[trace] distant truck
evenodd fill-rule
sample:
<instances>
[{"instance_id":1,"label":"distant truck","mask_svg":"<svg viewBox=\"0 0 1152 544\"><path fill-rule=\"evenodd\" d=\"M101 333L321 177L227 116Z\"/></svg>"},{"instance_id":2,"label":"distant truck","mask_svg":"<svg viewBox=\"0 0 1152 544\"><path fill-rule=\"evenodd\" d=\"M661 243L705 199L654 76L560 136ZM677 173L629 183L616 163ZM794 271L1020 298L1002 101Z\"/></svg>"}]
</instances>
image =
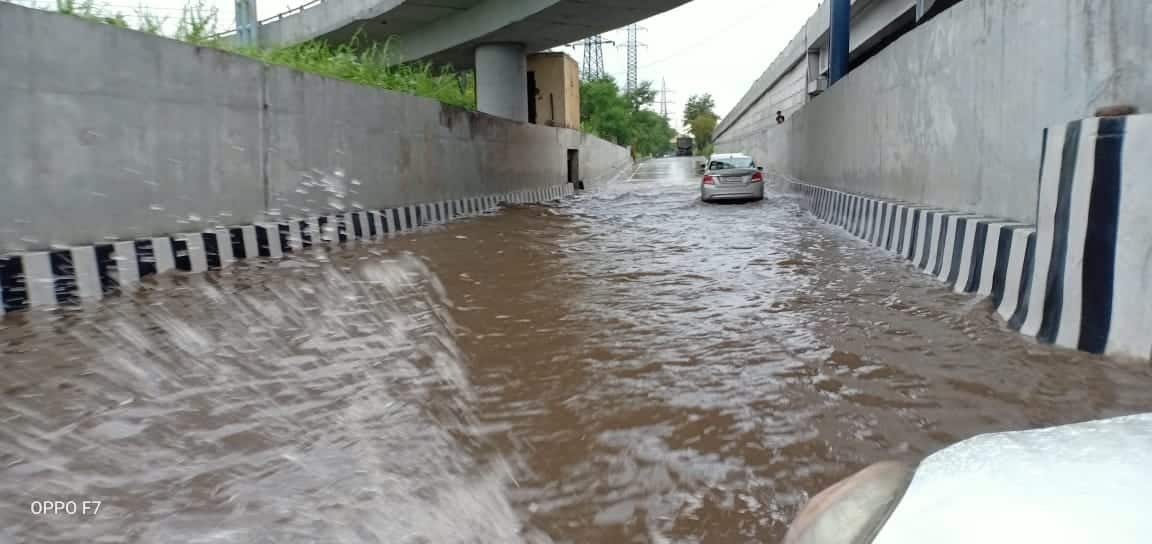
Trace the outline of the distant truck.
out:
<instances>
[{"instance_id":1,"label":"distant truck","mask_svg":"<svg viewBox=\"0 0 1152 544\"><path fill-rule=\"evenodd\" d=\"M682 136L677 138L676 143L676 156L693 156L694 141L692 137Z\"/></svg>"}]
</instances>

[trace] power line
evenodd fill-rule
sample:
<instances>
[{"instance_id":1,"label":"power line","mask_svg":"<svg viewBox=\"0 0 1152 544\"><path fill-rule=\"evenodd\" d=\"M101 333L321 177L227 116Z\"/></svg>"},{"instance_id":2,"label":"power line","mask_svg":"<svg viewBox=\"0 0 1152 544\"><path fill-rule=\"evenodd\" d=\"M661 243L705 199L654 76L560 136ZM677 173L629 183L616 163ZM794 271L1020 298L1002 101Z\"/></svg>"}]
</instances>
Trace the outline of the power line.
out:
<instances>
[{"instance_id":1,"label":"power line","mask_svg":"<svg viewBox=\"0 0 1152 544\"><path fill-rule=\"evenodd\" d=\"M645 64L640 68L647 68L667 61L699 45L714 39L713 37L707 37L692 43L669 54L654 61Z\"/></svg>"}]
</instances>

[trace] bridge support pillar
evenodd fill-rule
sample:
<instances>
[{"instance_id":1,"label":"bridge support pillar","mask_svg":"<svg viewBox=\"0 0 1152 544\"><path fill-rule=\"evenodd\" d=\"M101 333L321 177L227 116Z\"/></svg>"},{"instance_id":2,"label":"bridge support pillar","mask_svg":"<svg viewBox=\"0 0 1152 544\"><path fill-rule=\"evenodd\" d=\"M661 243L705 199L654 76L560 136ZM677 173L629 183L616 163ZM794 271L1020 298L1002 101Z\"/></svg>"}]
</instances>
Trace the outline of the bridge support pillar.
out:
<instances>
[{"instance_id":1,"label":"bridge support pillar","mask_svg":"<svg viewBox=\"0 0 1152 544\"><path fill-rule=\"evenodd\" d=\"M477 108L481 112L521 122L528 122L527 70L525 48L522 44L501 43L503 44L482 44L475 49L475 73Z\"/></svg>"}]
</instances>

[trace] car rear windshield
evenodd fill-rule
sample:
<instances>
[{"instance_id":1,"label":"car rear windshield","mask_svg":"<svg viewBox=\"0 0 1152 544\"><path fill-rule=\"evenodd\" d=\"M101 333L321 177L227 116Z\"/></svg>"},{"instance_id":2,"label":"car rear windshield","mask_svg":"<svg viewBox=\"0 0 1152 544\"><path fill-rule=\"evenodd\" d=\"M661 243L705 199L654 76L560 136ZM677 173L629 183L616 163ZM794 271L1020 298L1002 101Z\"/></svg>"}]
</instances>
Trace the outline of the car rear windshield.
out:
<instances>
[{"instance_id":1,"label":"car rear windshield","mask_svg":"<svg viewBox=\"0 0 1152 544\"><path fill-rule=\"evenodd\" d=\"M753 163L752 159L745 157L735 157L717 160L714 160L710 163L709 170L716 170L739 169L753 168Z\"/></svg>"}]
</instances>

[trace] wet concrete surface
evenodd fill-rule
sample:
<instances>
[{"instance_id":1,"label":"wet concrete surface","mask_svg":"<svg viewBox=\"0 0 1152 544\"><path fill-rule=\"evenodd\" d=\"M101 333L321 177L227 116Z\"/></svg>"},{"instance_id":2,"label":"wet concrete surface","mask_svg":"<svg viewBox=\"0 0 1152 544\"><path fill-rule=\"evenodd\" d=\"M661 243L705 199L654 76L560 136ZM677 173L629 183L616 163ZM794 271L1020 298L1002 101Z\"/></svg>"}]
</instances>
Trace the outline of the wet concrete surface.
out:
<instances>
[{"instance_id":1,"label":"wet concrete surface","mask_svg":"<svg viewBox=\"0 0 1152 544\"><path fill-rule=\"evenodd\" d=\"M0 538L13 542L661 542L778 542L804 499L869 463L885 459L913 460L972 435L1148 411L1152 406L1152 376L1147 367L1034 344L1003 327L984 302L951 292L896 259L804 214L795 197L771 191L762 202L724 205L700 204L690 159L645 162L627 181L551 205L517 207L374 244L243 266L203 277L169 278L136 294L78 308L5 317L0 326ZM94 514L33 514L34 500L103 501Z\"/></svg>"}]
</instances>

